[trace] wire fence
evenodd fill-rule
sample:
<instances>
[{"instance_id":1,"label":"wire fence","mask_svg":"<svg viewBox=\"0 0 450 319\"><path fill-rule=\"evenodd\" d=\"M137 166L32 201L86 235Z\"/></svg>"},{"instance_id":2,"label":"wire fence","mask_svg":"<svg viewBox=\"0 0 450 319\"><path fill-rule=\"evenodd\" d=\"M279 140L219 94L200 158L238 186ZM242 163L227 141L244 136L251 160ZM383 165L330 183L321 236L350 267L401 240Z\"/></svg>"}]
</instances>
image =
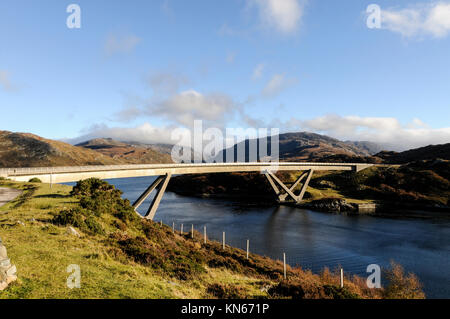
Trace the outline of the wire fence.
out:
<instances>
[{"instance_id":1,"label":"wire fence","mask_svg":"<svg viewBox=\"0 0 450 319\"><path fill-rule=\"evenodd\" d=\"M260 248L256 248L252 246L253 239L244 237L246 236L227 235L227 232L218 230L217 226L213 227L208 227L208 224L190 223L185 220L178 222L174 220L169 221L159 220L158 223L162 225L163 224L171 228L173 232L189 237L192 237L192 231L194 231L194 238L203 242L215 242L223 246L225 243L225 248L230 247L241 249L244 253L255 254L281 262L293 268L300 267L305 270L309 270L315 273L320 273L326 267L334 272L338 272L342 271L342 266L337 262L332 261L327 263L319 262L315 263L310 260L296 254L289 254L283 249L276 253L264 251ZM363 273L368 265L360 265L358 273Z\"/></svg>"}]
</instances>

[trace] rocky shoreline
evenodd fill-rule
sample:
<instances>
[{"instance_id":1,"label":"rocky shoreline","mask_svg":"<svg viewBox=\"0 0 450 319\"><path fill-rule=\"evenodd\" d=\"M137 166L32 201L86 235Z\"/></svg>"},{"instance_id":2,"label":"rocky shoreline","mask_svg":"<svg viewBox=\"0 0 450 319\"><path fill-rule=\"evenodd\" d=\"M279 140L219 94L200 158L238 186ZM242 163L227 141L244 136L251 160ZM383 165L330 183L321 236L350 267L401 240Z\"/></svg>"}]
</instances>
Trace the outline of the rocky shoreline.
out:
<instances>
[{"instance_id":1,"label":"rocky shoreline","mask_svg":"<svg viewBox=\"0 0 450 319\"><path fill-rule=\"evenodd\" d=\"M297 204L296 206L298 207L321 211L332 212L341 212L354 213L358 213L359 209L358 204L348 203L345 199L333 198L324 198L326 199L315 200L307 203Z\"/></svg>"}]
</instances>

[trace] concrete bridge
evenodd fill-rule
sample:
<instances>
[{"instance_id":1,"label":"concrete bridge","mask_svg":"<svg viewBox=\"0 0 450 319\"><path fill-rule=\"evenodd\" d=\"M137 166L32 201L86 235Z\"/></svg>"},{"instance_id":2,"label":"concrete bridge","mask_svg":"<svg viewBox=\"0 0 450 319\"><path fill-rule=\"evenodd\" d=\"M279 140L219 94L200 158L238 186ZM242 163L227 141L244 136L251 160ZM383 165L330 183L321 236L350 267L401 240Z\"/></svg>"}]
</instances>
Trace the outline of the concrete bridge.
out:
<instances>
[{"instance_id":1,"label":"concrete bridge","mask_svg":"<svg viewBox=\"0 0 450 319\"><path fill-rule=\"evenodd\" d=\"M87 166L63 167L19 168L0 168L0 177L8 178L12 180L26 182L35 177L46 183L59 183L74 182L89 178L109 179L151 176L158 176L155 180L133 204L135 211L156 188L157 192L144 218L153 219L172 175L218 173L247 172L259 172L264 174L281 202L286 202L289 197L299 204L303 198L314 171L352 171L357 172L374 165L373 164L357 163L292 163L288 162L270 163L261 163L228 163L198 164L155 164L133 165ZM299 171L303 172L290 188L288 187L273 173L277 171ZM294 194L295 188L303 181L299 195Z\"/></svg>"}]
</instances>

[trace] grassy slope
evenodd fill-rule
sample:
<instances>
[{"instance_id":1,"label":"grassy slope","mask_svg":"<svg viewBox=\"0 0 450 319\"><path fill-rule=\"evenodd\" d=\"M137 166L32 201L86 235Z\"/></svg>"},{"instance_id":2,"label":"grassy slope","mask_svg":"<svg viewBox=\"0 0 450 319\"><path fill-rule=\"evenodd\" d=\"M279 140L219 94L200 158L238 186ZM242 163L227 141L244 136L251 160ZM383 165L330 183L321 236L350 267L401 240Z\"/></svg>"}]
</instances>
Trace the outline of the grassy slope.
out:
<instances>
[{"instance_id":1,"label":"grassy slope","mask_svg":"<svg viewBox=\"0 0 450 319\"><path fill-rule=\"evenodd\" d=\"M329 197L346 198L350 202L362 201L367 202L376 201L388 203L416 205L418 207L433 207L433 205L448 205L450 196L450 184L447 174L449 162L442 162L440 168L434 167L430 167L428 162L422 168L419 164L398 167L400 168L383 168L373 167L354 174L344 173L325 173L315 176L308 190L317 200L321 197Z\"/></svg>"},{"instance_id":2,"label":"grassy slope","mask_svg":"<svg viewBox=\"0 0 450 319\"><path fill-rule=\"evenodd\" d=\"M110 234L132 238L136 236L145 236L138 227L129 226L126 231L120 231L114 226L117 221L112 215L101 216L100 222L106 231L104 235L84 234L79 238L66 234L66 227L56 226L50 223L51 218L61 210L79 205L77 199L69 195L71 187L55 184L51 190L48 184L14 183L0 180L0 186L21 188L25 191L21 197L0 208L0 236L8 249L8 255L17 266L19 279L4 291L0 293L0 298L199 298L222 297L270 297L279 296L275 294L269 295L262 287L275 287L281 281L282 263L252 254L249 262L245 260L243 251L227 247L226 252L222 251L220 244L216 243L202 244L200 235L196 233L196 239L192 240L187 236L174 235L169 227L149 222L151 235L148 239L152 249L161 254L162 258L179 250L185 252L180 264L194 264L193 256L199 256L202 270L187 280L178 279L175 273L162 271L149 264L140 263L117 249L117 245L111 243ZM306 271L288 268L289 283L285 283L286 287L300 285L308 298L325 298L344 296L381 298L384 290L367 290L361 278L346 278L344 291L338 288L338 276L325 271L321 277ZM66 286L67 273L65 268L71 264L80 264L82 275L81 284L83 288L70 290ZM211 260L220 261L211 266ZM166 243L165 247L160 247L160 242ZM26 225L19 225L17 221L22 221Z\"/></svg>"}]
</instances>

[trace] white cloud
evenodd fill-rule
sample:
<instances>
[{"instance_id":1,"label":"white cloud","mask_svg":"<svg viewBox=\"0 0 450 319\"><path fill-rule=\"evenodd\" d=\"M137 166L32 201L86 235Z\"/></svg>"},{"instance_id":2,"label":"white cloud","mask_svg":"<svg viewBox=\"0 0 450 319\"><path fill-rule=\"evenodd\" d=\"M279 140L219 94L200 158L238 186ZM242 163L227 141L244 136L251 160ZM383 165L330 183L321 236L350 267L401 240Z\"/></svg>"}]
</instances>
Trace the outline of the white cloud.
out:
<instances>
[{"instance_id":1,"label":"white cloud","mask_svg":"<svg viewBox=\"0 0 450 319\"><path fill-rule=\"evenodd\" d=\"M72 144L76 144L95 138L110 138L121 141L130 142L137 142L149 144L174 144L176 141L171 140L171 135L175 127L157 127L145 122L144 124L134 127L110 127L104 124L91 126L85 134L73 139L64 140Z\"/></svg>"},{"instance_id":2,"label":"white cloud","mask_svg":"<svg viewBox=\"0 0 450 319\"><path fill-rule=\"evenodd\" d=\"M289 78L284 74L275 74L268 82L262 91L262 95L265 97L273 97L281 93L282 91L298 82L299 81L295 78Z\"/></svg>"},{"instance_id":3,"label":"white cloud","mask_svg":"<svg viewBox=\"0 0 450 319\"><path fill-rule=\"evenodd\" d=\"M394 118L349 116L327 115L309 120L296 122L302 129L324 134L343 140L364 141L369 141L391 146L397 150L403 150L420 147L432 144L441 144L450 143L450 127L434 129L429 127L419 119L415 119L410 123L404 125Z\"/></svg>"},{"instance_id":4,"label":"white cloud","mask_svg":"<svg viewBox=\"0 0 450 319\"><path fill-rule=\"evenodd\" d=\"M138 37L132 34L124 35L119 35L109 34L105 42L104 48L105 52L108 56L112 55L116 53L129 53L133 51L137 45L141 42L141 38Z\"/></svg>"},{"instance_id":5,"label":"white cloud","mask_svg":"<svg viewBox=\"0 0 450 319\"><path fill-rule=\"evenodd\" d=\"M254 80L260 79L262 76L265 68L265 64L261 63L257 65L253 71L252 78Z\"/></svg>"},{"instance_id":6,"label":"white cloud","mask_svg":"<svg viewBox=\"0 0 450 319\"><path fill-rule=\"evenodd\" d=\"M113 120L124 122L134 120L140 117L159 118L176 125L186 127L192 127L195 120L202 120L207 124L215 127L222 126L229 120L241 112L241 105L235 102L232 98L225 94L219 93L203 94L195 90L187 90L163 97L162 99L154 96L146 100L138 97L128 97L125 107L114 115Z\"/></svg>"},{"instance_id":7,"label":"white cloud","mask_svg":"<svg viewBox=\"0 0 450 319\"><path fill-rule=\"evenodd\" d=\"M194 120L201 120L214 122L216 127L219 123L223 123L232 116L235 111L240 107L227 95L219 93L209 94L205 95L194 90L187 90L172 96L160 103L152 104L148 105L147 110L148 115L158 115L165 118L170 121L189 127L192 126Z\"/></svg>"},{"instance_id":8,"label":"white cloud","mask_svg":"<svg viewBox=\"0 0 450 319\"><path fill-rule=\"evenodd\" d=\"M173 72L157 72L149 75L146 79L146 83L148 84L155 94L159 95L164 94L172 94L178 91L181 87L190 83L190 79L184 75Z\"/></svg>"},{"instance_id":9,"label":"white cloud","mask_svg":"<svg viewBox=\"0 0 450 319\"><path fill-rule=\"evenodd\" d=\"M398 33L406 37L416 37L431 36L437 38L446 37L450 31L450 2L446 1L442 1L429 4L420 4L403 9L392 9L382 10L381 13L382 28Z\"/></svg>"},{"instance_id":10,"label":"white cloud","mask_svg":"<svg viewBox=\"0 0 450 319\"><path fill-rule=\"evenodd\" d=\"M13 85L10 79L10 75L8 71L2 70L0 70L0 86L4 91L11 92L16 90L18 88L14 85Z\"/></svg>"},{"instance_id":11,"label":"white cloud","mask_svg":"<svg viewBox=\"0 0 450 319\"><path fill-rule=\"evenodd\" d=\"M248 0L249 4L258 8L261 22L264 26L272 27L282 33L287 34L296 31L301 21L304 11L305 0Z\"/></svg>"}]
</instances>

